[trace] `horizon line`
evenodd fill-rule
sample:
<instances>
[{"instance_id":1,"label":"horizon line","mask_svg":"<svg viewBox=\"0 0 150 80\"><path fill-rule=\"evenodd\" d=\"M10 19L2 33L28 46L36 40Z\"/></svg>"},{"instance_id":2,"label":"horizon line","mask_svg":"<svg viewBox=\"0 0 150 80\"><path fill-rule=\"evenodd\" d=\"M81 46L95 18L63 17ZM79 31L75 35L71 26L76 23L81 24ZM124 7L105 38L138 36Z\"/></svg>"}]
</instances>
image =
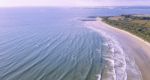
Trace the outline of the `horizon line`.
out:
<instances>
[{"instance_id":1,"label":"horizon line","mask_svg":"<svg viewBox=\"0 0 150 80\"><path fill-rule=\"evenodd\" d=\"M33 8L31 7L35 8L38 7L36 8L40 7L43 8L41 7L46 7L49 8L47 7L52 8L56 8L54 7L59 8L96 8L100 7L98 8L109 7L150 7L150 5L122 5L118 6L120 5L116 5L114 6L0 6L0 8Z\"/></svg>"}]
</instances>

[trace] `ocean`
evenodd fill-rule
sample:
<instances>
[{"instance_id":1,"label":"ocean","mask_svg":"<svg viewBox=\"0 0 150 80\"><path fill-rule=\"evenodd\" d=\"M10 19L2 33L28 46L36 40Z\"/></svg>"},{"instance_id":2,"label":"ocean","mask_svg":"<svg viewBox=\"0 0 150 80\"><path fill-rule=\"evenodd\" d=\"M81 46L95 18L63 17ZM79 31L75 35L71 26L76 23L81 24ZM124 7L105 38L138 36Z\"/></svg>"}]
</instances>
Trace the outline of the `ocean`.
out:
<instances>
[{"instance_id":1,"label":"ocean","mask_svg":"<svg viewBox=\"0 0 150 80\"><path fill-rule=\"evenodd\" d=\"M122 73L118 71L115 77L104 76L107 72L111 71L110 76L114 74L112 70L107 70L104 65L110 63L105 58L111 58L112 52L110 46L109 47L106 45L112 45L111 47L121 50L115 46L113 46L109 39L105 38L104 35L86 27L83 20L90 16L109 16L125 14L150 14L150 8L125 8L121 7L113 8L47 8L42 8L38 8L0 8L0 80L126 80L126 74ZM121 73L122 77L123 78L119 78ZM104 78L108 77L107 79Z\"/></svg>"}]
</instances>

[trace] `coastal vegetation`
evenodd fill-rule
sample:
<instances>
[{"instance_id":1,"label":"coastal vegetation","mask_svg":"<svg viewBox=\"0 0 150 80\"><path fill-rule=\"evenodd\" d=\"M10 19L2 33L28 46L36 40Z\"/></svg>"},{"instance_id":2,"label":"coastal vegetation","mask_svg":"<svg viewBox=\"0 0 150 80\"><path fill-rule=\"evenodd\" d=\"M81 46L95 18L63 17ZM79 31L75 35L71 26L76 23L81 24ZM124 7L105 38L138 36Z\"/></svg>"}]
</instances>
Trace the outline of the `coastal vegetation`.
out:
<instances>
[{"instance_id":1,"label":"coastal vegetation","mask_svg":"<svg viewBox=\"0 0 150 80\"><path fill-rule=\"evenodd\" d=\"M122 15L120 16L113 16L103 17L103 21L115 27L125 30L134 34L140 37L149 42L150 42L150 15Z\"/></svg>"}]
</instances>

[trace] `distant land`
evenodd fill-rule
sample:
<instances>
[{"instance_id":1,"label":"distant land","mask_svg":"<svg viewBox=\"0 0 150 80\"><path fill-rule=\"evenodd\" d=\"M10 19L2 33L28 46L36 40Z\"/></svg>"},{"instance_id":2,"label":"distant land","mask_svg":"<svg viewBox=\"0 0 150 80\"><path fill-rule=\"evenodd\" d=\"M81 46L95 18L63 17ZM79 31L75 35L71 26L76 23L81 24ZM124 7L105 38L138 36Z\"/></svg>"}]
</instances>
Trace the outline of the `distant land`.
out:
<instances>
[{"instance_id":1,"label":"distant land","mask_svg":"<svg viewBox=\"0 0 150 80\"><path fill-rule=\"evenodd\" d=\"M149 42L150 42L150 14L137 14L133 15L128 15L114 16L103 17L103 21L106 22L106 23L118 28L125 30L134 34L140 37Z\"/></svg>"},{"instance_id":2,"label":"distant land","mask_svg":"<svg viewBox=\"0 0 150 80\"><path fill-rule=\"evenodd\" d=\"M96 6L92 7L71 7L74 8L82 8L93 9L97 9L104 8L107 9L105 8L111 9L116 8L129 9L127 8L134 9L150 9L150 6Z\"/></svg>"}]
</instances>

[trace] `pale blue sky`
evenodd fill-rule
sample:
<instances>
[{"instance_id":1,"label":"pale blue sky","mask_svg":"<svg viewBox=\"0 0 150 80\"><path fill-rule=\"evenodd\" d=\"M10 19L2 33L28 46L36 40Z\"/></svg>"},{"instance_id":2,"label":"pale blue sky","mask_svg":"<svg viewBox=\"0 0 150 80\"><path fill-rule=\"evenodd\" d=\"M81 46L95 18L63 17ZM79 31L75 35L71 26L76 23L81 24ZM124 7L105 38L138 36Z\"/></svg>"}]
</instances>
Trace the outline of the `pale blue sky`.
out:
<instances>
[{"instance_id":1,"label":"pale blue sky","mask_svg":"<svg viewBox=\"0 0 150 80\"><path fill-rule=\"evenodd\" d=\"M142 5L149 6L150 4L150 0L0 0L0 7L10 7L25 6L73 6L71 7L76 6L131 6Z\"/></svg>"}]
</instances>

